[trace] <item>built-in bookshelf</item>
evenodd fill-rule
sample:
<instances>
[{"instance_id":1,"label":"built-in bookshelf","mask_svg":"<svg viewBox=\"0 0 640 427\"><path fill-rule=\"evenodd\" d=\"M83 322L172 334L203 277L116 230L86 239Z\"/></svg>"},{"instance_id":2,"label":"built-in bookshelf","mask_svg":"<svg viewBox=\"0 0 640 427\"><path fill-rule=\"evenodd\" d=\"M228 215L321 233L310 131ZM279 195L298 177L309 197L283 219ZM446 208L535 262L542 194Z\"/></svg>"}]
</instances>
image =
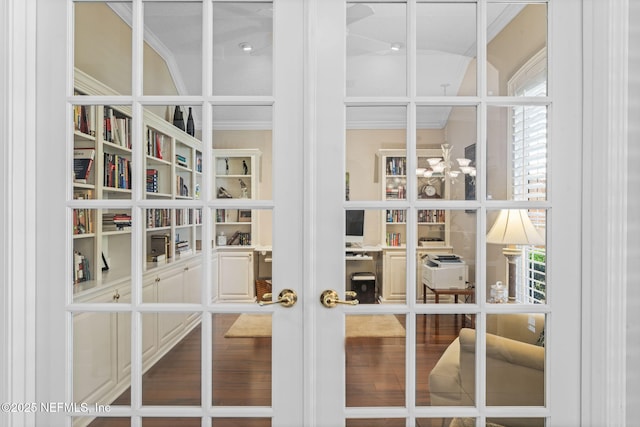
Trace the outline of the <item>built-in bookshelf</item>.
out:
<instances>
[{"instance_id":1,"label":"built-in bookshelf","mask_svg":"<svg viewBox=\"0 0 640 427\"><path fill-rule=\"evenodd\" d=\"M406 154L405 150L383 149L378 152L379 169L381 173L381 200L405 200L407 196L407 185L408 179L416 179L417 201L426 200L448 199L450 185L439 177L424 177L408 171ZM418 209L417 213L418 239L416 243L419 247L441 247L449 245L449 214L447 210L441 209ZM406 246L407 211L402 209L388 209L383 211L382 220L383 233L381 245L392 248ZM427 149L418 149L416 164L424 164L428 158L441 156L441 150Z\"/></svg>"},{"instance_id":2,"label":"built-in bookshelf","mask_svg":"<svg viewBox=\"0 0 640 427\"><path fill-rule=\"evenodd\" d=\"M73 143L72 176L73 198L79 200L131 200L137 184L144 198L156 200L191 200L199 198L202 181L202 142L145 108L140 122L143 147L135 147L133 122L130 106L114 105L74 105L72 109L73 123ZM132 271L131 254L133 220L130 208L118 209L94 208L88 207L70 209L73 225L73 281L76 294L90 288L129 280ZM202 239L202 213L200 209L188 208L154 209L143 209L140 227L145 233L142 246L145 256L144 270L150 270L197 253ZM114 91L76 69L76 95L117 95ZM134 174L134 150L143 156L143 174ZM157 253L157 242L160 238L166 240L162 254ZM134 183L134 176L141 176L143 182Z\"/></svg>"},{"instance_id":3,"label":"built-in bookshelf","mask_svg":"<svg viewBox=\"0 0 640 427\"><path fill-rule=\"evenodd\" d=\"M215 187L216 197L220 199L254 199L258 197L259 164L261 153L256 149L213 149L213 159L215 170ZM251 246L257 231L256 228L257 222L252 210L232 208L234 209L217 209L215 213L216 246L220 247L231 246Z\"/></svg>"}]
</instances>

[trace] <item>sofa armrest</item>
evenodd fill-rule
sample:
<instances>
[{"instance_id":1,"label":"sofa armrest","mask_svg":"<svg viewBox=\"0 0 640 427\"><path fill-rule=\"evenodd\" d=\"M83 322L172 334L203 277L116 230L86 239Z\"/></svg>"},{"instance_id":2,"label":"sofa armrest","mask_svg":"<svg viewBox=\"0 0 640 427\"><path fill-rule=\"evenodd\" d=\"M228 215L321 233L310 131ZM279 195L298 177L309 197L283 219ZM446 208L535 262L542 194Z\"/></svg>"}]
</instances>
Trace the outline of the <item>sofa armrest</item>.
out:
<instances>
[{"instance_id":1,"label":"sofa armrest","mask_svg":"<svg viewBox=\"0 0 640 427\"><path fill-rule=\"evenodd\" d=\"M487 351L486 361L487 397L487 404L493 406L544 406L544 382L545 348L490 334L486 335ZM460 344L460 373L462 388L469 393L475 389L475 372L476 356L475 352L476 336L476 331L471 329L462 329L459 334Z\"/></svg>"},{"instance_id":2,"label":"sofa armrest","mask_svg":"<svg viewBox=\"0 0 640 427\"><path fill-rule=\"evenodd\" d=\"M487 359L493 359L520 366L541 371L544 371L545 357L545 349L542 347L522 342L491 334L486 334ZM464 328L460 333L460 339L461 351L469 353L475 353L475 330Z\"/></svg>"}]
</instances>

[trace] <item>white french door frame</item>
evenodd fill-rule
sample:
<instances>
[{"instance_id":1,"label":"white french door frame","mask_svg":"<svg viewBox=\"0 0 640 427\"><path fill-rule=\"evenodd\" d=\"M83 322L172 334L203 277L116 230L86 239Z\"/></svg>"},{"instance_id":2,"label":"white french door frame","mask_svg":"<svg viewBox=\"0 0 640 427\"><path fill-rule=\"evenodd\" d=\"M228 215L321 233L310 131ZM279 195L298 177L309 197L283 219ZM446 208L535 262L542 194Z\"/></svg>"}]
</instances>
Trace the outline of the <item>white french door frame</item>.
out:
<instances>
[{"instance_id":1,"label":"white french door frame","mask_svg":"<svg viewBox=\"0 0 640 427\"><path fill-rule=\"evenodd\" d=\"M48 139L47 102L54 92L46 65L53 59L46 51L51 39L65 36L64 31L46 20L50 11L46 0L0 0L0 94L0 146L2 162L0 182L0 277L0 401L18 403L50 401L50 384L66 380L43 355L50 344L47 339L47 300L54 292L47 289L47 279L57 267L47 263L47 254L38 250L38 243L50 237L48 205L51 196L45 193L46 176L37 170L46 160ZM625 426L625 373L632 368L625 365L626 291L625 261L629 252L625 242L626 170L626 78L627 2L616 0L584 1L583 19L584 85L584 156L582 160L584 200L583 219L583 292L580 304L583 308L582 349L583 373L582 396L582 426ZM0 426L36 425L35 414L1 412ZM605 164L609 167L599 167L605 174L591 177L589 166ZM307 2L309 13L316 9L321 0ZM313 420L313 409L307 407L305 420ZM309 138L314 125L307 123L305 134ZM306 349L313 348L313 341L305 336ZM39 424L43 424L47 414L38 414ZM307 218L313 207L307 199ZM606 117L619 120L614 127ZM607 194L607 204L601 199L600 194ZM307 155L305 166L312 164ZM306 313L305 321L314 321Z\"/></svg>"}]
</instances>

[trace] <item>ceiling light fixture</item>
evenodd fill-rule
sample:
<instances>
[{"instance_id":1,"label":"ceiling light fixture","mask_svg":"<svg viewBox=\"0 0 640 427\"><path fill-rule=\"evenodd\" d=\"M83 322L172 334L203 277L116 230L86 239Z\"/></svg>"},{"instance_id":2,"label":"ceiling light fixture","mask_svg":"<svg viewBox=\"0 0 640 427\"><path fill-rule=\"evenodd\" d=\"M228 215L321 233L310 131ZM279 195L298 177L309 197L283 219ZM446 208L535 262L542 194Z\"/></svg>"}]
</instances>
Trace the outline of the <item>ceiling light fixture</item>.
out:
<instances>
[{"instance_id":1,"label":"ceiling light fixture","mask_svg":"<svg viewBox=\"0 0 640 427\"><path fill-rule=\"evenodd\" d=\"M252 45L246 42L243 42L239 44L239 47L245 52L249 52L253 50L253 49Z\"/></svg>"},{"instance_id":2,"label":"ceiling light fixture","mask_svg":"<svg viewBox=\"0 0 640 427\"><path fill-rule=\"evenodd\" d=\"M441 146L443 157L427 158L428 168L417 167L416 174L428 178L442 177L442 180L448 179L454 184L460 174L468 175L472 177L476 177L476 171L475 167L471 166L471 159L461 158L456 159L459 165L459 170L454 170L452 162L450 158L452 146L444 142Z\"/></svg>"},{"instance_id":3,"label":"ceiling light fixture","mask_svg":"<svg viewBox=\"0 0 640 427\"><path fill-rule=\"evenodd\" d=\"M390 48L393 51L400 51L400 50L403 46L403 44L399 42L393 42L395 43L391 43Z\"/></svg>"}]
</instances>

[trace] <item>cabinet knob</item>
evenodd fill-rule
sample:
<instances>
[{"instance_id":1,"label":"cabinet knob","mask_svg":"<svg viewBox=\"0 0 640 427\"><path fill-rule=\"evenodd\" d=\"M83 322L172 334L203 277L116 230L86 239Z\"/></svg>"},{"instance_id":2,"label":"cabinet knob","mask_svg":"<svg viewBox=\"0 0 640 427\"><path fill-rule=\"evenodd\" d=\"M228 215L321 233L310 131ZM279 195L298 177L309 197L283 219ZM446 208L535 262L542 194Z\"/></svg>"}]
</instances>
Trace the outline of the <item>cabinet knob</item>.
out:
<instances>
[{"instance_id":1,"label":"cabinet knob","mask_svg":"<svg viewBox=\"0 0 640 427\"><path fill-rule=\"evenodd\" d=\"M116 290L113 296L113 301L118 302L120 297L120 295L118 291L119 290Z\"/></svg>"},{"instance_id":2,"label":"cabinet knob","mask_svg":"<svg viewBox=\"0 0 640 427\"><path fill-rule=\"evenodd\" d=\"M155 280L156 283L160 281L161 280L160 277L156 277Z\"/></svg>"}]
</instances>

